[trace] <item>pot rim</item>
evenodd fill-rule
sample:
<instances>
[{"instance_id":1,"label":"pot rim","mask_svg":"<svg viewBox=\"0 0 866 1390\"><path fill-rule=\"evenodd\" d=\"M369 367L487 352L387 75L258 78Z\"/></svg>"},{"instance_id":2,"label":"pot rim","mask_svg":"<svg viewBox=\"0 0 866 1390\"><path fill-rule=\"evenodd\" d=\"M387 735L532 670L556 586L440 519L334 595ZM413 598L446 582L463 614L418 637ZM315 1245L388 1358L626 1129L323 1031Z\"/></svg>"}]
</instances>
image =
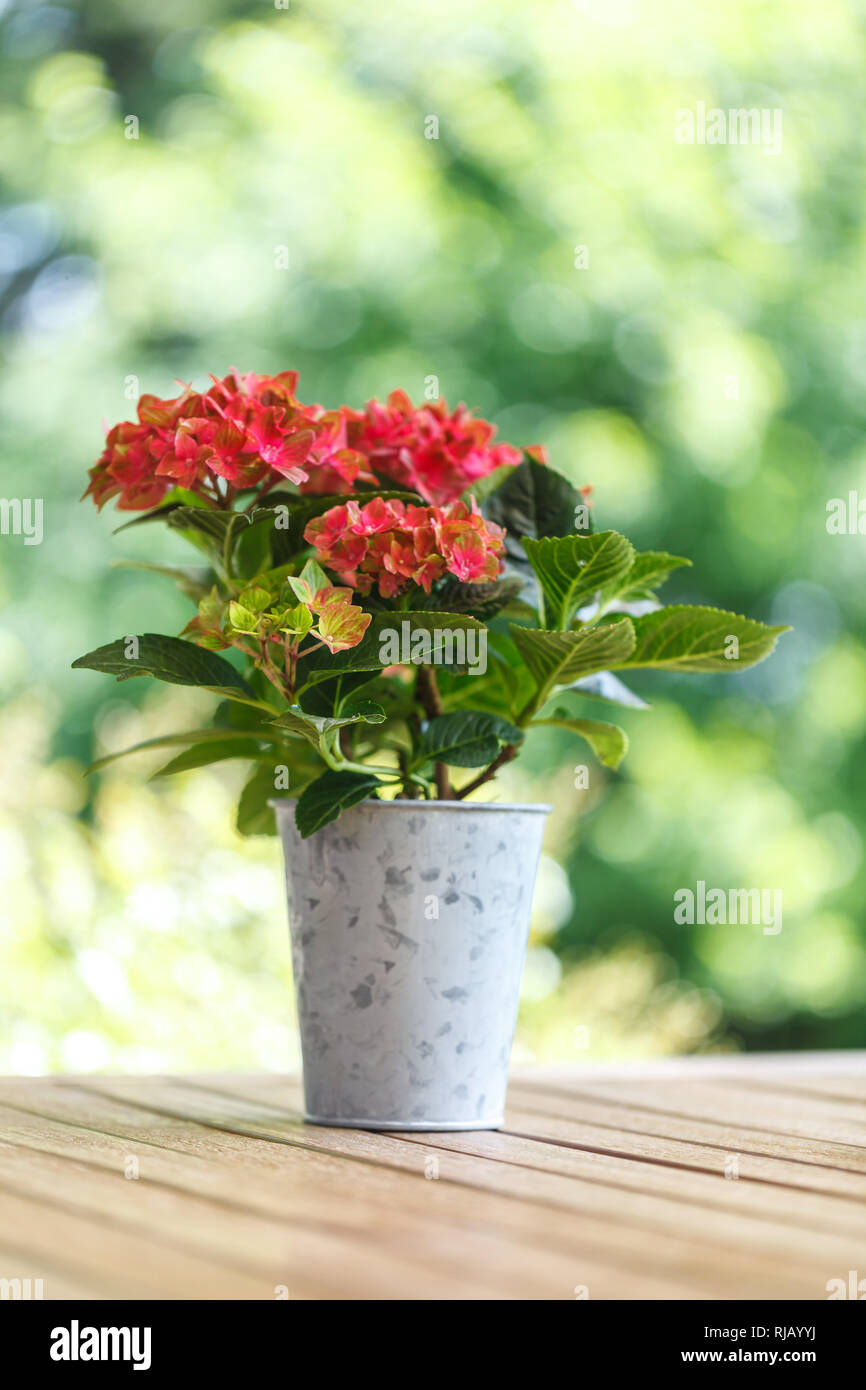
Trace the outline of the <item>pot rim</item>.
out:
<instances>
[{"instance_id":1,"label":"pot rim","mask_svg":"<svg viewBox=\"0 0 866 1390\"><path fill-rule=\"evenodd\" d=\"M553 805L546 803L521 803L471 802L455 800L398 800L384 801L368 799L347 808L347 812L357 807L392 810L487 811L524 812L548 814L554 810ZM268 800L268 805L276 810L293 807L297 804L297 798L276 798Z\"/></svg>"}]
</instances>

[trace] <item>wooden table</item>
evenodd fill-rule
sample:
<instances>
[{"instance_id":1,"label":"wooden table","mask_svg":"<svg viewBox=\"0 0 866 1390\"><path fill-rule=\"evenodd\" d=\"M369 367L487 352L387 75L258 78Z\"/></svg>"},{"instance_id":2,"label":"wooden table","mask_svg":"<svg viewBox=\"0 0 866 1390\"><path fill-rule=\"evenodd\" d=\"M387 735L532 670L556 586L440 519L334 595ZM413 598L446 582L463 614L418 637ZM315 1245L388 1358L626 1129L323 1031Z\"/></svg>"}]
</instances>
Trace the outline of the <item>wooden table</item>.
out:
<instances>
[{"instance_id":1,"label":"wooden table","mask_svg":"<svg viewBox=\"0 0 866 1390\"><path fill-rule=\"evenodd\" d=\"M304 1126L299 1081L275 1074L136 1077L110 1075L0 1080L0 1278L42 1278L45 1298L370 1299L828 1299L827 1281L866 1275L866 1052L676 1060L650 1065L545 1067L514 1073L506 1126L500 1133L386 1134Z\"/></svg>"}]
</instances>

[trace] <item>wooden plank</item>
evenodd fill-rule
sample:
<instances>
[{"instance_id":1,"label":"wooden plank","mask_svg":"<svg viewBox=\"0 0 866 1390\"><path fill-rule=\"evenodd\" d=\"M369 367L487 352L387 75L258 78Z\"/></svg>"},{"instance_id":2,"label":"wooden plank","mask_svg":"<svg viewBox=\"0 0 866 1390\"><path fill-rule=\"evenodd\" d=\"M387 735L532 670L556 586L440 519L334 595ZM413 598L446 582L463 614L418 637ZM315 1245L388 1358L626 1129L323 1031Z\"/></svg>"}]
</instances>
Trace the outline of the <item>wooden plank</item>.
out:
<instances>
[{"instance_id":1,"label":"wooden plank","mask_svg":"<svg viewBox=\"0 0 866 1390\"><path fill-rule=\"evenodd\" d=\"M57 1262L57 1254L50 1260L44 1252L35 1258L32 1251L20 1249L4 1242L0 1246L0 1278L30 1280L30 1287L27 1291L27 1297L36 1301L52 1301L60 1299L90 1300L104 1297L104 1285L85 1279L80 1272L71 1273ZM32 1262L38 1257L38 1266Z\"/></svg>"},{"instance_id":2,"label":"wooden plank","mask_svg":"<svg viewBox=\"0 0 866 1390\"><path fill-rule=\"evenodd\" d=\"M302 1122L299 1082L276 1074L142 1078L110 1077L0 1080L0 1277L52 1277L54 1296L271 1298L280 1283L296 1298L575 1298L575 1287L588 1286L592 1298L826 1298L826 1281L866 1264L866 1130L858 1103L866 1065L863 1053L782 1059L685 1059L653 1076L585 1066L520 1074L512 1087L505 1131L454 1134L380 1133L309 1126ZM123 1177L130 1154L139 1162L139 1179ZM735 1153L739 1177L727 1181L724 1167Z\"/></svg>"},{"instance_id":3,"label":"wooden plank","mask_svg":"<svg viewBox=\"0 0 866 1390\"><path fill-rule=\"evenodd\" d=\"M866 1197L866 1152L854 1148L851 1169L826 1166L812 1160L812 1148L800 1143L791 1157L776 1152L775 1138L769 1135L758 1150L748 1147L753 1137L746 1131L720 1135L718 1130L687 1123L671 1126L666 1118L648 1112L642 1117L650 1128L641 1129L616 1122L624 1114L631 1119L630 1113L609 1105L574 1105L536 1098L536 1087L515 1087L519 1098L509 1110L504 1130L549 1141L556 1133L564 1144L702 1171L725 1177L730 1160L735 1157L740 1178L851 1198L860 1202ZM275 1105L281 1093L294 1109L302 1109L301 1085L297 1078L276 1078L272 1076L238 1079L232 1076L196 1078L196 1085L233 1097L260 1097ZM557 1107L576 1112L561 1119L554 1113ZM680 1129L680 1134L667 1137L670 1128Z\"/></svg>"},{"instance_id":4,"label":"wooden plank","mask_svg":"<svg viewBox=\"0 0 866 1390\"><path fill-rule=\"evenodd\" d=\"M851 1200L860 1211L866 1203L866 1172L851 1172L809 1163L798 1163L783 1157L743 1152L735 1147L637 1132L610 1124L602 1126L583 1118L573 1119L550 1116L541 1111L523 1109L518 1106L507 1110L505 1132L581 1148L589 1151L692 1170L731 1180L748 1181L777 1187L825 1194Z\"/></svg>"},{"instance_id":5,"label":"wooden plank","mask_svg":"<svg viewBox=\"0 0 866 1390\"><path fill-rule=\"evenodd\" d=\"M598 1216L592 1192L575 1209L573 1181L555 1174L540 1174L509 1165L493 1165L467 1155L439 1152L440 1181L433 1184L418 1181L430 1152L417 1142L356 1131L324 1130L295 1125L305 1144L325 1143L349 1149L356 1161L349 1176L341 1153L326 1155L339 1169L339 1181L356 1195L369 1199L369 1180L372 1175L379 1185L379 1194L389 1206L402 1206L406 1192L395 1188L393 1172L382 1166L383 1161L408 1171L429 1202L432 1188L459 1215L461 1223L490 1219L511 1234L516 1219L528 1225L545 1250L554 1247L567 1251L578 1273L573 1283L591 1284L595 1297L774 1297L779 1289L777 1263L757 1252L730 1251L721 1269L718 1254L678 1222L648 1243L646 1230L632 1226L620 1216ZM231 1141L240 1146L260 1146L273 1162L280 1144L292 1145L291 1126L277 1140L259 1141L224 1133L218 1136L221 1145ZM815 1277L802 1271L791 1271L785 1287L791 1291L786 1296L814 1296ZM115 1129L119 1119L106 1116L90 1112L88 1122ZM150 1134L154 1123L164 1123L162 1117L144 1111ZM515 1197L527 1201L526 1212L508 1216L516 1207ZM173 1121L171 1144L178 1144L178 1120ZM491 1189L513 1200L503 1203L498 1195L491 1206ZM121 1083L137 1094L143 1089L137 1082ZM73 1114L82 1112L82 1099L76 1098ZM52 1088L62 1098L70 1086ZM244 1161L250 1166L248 1147Z\"/></svg>"},{"instance_id":6,"label":"wooden plank","mask_svg":"<svg viewBox=\"0 0 866 1390\"><path fill-rule=\"evenodd\" d=\"M189 1173L187 1159L151 1146L141 1158L142 1178L136 1183L158 1181L200 1192L204 1186L222 1196L243 1175L243 1206L251 1206L275 1220L320 1225L351 1224L367 1242L381 1243L390 1223L418 1249L446 1240L456 1262L459 1258L461 1281L451 1276L445 1288L417 1290L417 1282L392 1259L389 1266L392 1296L399 1296L458 1297L573 1297L576 1244L563 1244L561 1222L553 1213L530 1211L496 1197L479 1201L458 1188L459 1202L438 1183L425 1182L417 1149L412 1150L414 1173L400 1175L412 1186L413 1204L391 1174L372 1164L348 1174L344 1161L330 1168L335 1179L323 1192L314 1170L320 1156L300 1150L270 1148L271 1164L277 1163L279 1183L264 1184L250 1173L249 1146L257 1141L238 1140L234 1177L227 1183L226 1174L201 1162ZM116 1175L130 1151L130 1141L114 1139L97 1131L57 1125L17 1112L2 1115L4 1133L12 1126L37 1149L82 1154L82 1147ZM637 1269L629 1276L640 1297L693 1297L688 1283ZM578 1265L582 1277L615 1298L623 1270L583 1254ZM512 1251L514 1267L503 1290L502 1263L509 1253L501 1248L506 1237L512 1247L519 1239L526 1248ZM297 1158L307 1159L301 1181L290 1182ZM497 1248L479 1250L478 1233L484 1229ZM543 1261L543 1277L540 1289L532 1266L533 1257ZM147 1219L160 1225L162 1218L150 1202ZM466 1279L467 1266L476 1270L469 1285ZM371 1289L369 1271L364 1275L363 1288ZM370 1206L371 1195L378 1197L378 1211ZM0 1182L5 1171L0 1149ZM232 1248L236 1249L237 1231L232 1230ZM179 1137L176 1127L170 1137L175 1145ZM414 1203L416 1221L409 1220Z\"/></svg>"},{"instance_id":7,"label":"wooden plank","mask_svg":"<svg viewBox=\"0 0 866 1390\"><path fill-rule=\"evenodd\" d=\"M306 1178L289 1221L276 1208L266 1215L229 1200L177 1189L155 1179L126 1181L121 1173L43 1151L36 1162L30 1150L0 1143L0 1189L42 1202L52 1214L57 1207L140 1234L157 1232L166 1246L211 1259L225 1269L258 1278L259 1297L272 1297L276 1285L285 1284L299 1296L341 1296L363 1286L371 1298L392 1296L401 1288L409 1298L530 1298L564 1296L573 1286L573 1261L553 1250L542 1251L534 1262L528 1250L515 1248L496 1231L479 1225L456 1233L430 1212L414 1219L404 1208L394 1211L384 1204L375 1211L349 1192L340 1208L334 1191L318 1202L315 1186Z\"/></svg>"},{"instance_id":8,"label":"wooden plank","mask_svg":"<svg viewBox=\"0 0 866 1390\"><path fill-rule=\"evenodd\" d=\"M647 1110L634 1101L619 1104L600 1091L596 1094L579 1091L569 1094L518 1083L508 1088L512 1104L521 1110L551 1118L566 1118L640 1136L651 1136L720 1148L733 1154L772 1157L796 1163L805 1168L819 1167L855 1175L866 1175L866 1152L858 1146L762 1131L758 1127L737 1125L717 1118L702 1119L670 1113L661 1108Z\"/></svg>"},{"instance_id":9,"label":"wooden plank","mask_svg":"<svg viewBox=\"0 0 866 1390\"><path fill-rule=\"evenodd\" d=\"M509 1089L512 1096L528 1094L537 1097L542 1092L559 1106L561 1100L575 1099L599 1101L617 1109L623 1119L628 1111L652 1112L663 1117L666 1125L670 1118L731 1127L772 1140L799 1139L806 1141L802 1153L827 1156L832 1163L834 1155L844 1151L846 1165L853 1159L861 1168L866 1151L866 1120L850 1117L849 1108L795 1096L774 1096L740 1087L729 1087L719 1080L704 1082L610 1083L580 1081L571 1086L566 1080L554 1087L546 1083L530 1086L518 1081Z\"/></svg>"},{"instance_id":10,"label":"wooden plank","mask_svg":"<svg viewBox=\"0 0 866 1390\"><path fill-rule=\"evenodd\" d=\"M718 1077L719 1084L736 1086L743 1090L778 1093L783 1095L795 1094L820 1100L827 1104L841 1104L858 1106L861 1114L866 1113L866 1082L856 1077L825 1076L808 1073L800 1076L756 1073L735 1078L723 1076Z\"/></svg>"},{"instance_id":11,"label":"wooden plank","mask_svg":"<svg viewBox=\"0 0 866 1390\"><path fill-rule=\"evenodd\" d=\"M401 1142L431 1150L485 1159L476 1175L485 1188L502 1184L502 1170L523 1170L525 1197L538 1201L540 1181L556 1176L569 1179L556 1198L573 1210L600 1215L608 1222L624 1222L653 1233L684 1232L710 1262L748 1250L751 1262L759 1252L766 1256L778 1288L780 1259L786 1262L791 1279L812 1292L786 1296L816 1296L814 1262L835 1264L865 1253L864 1241L853 1236L847 1222L830 1230L812 1230L797 1219L801 1193L792 1193L769 1220L759 1202L738 1196L747 1185L712 1178L697 1199L683 1200L675 1180L683 1176L675 1173L658 1182L658 1171L645 1165L598 1163L598 1157L494 1132L468 1134L402 1135ZM198 1089L174 1081L167 1101L160 1091L160 1103L173 1104L214 1124L242 1124L262 1134L285 1138L290 1121L273 1106L258 1107L244 1098L230 1101L214 1092L212 1102ZM356 1131L322 1130L309 1126L303 1128L304 1141L344 1152L367 1152L382 1160L384 1141L393 1146L395 1138ZM101 1078L100 1088L116 1084Z\"/></svg>"},{"instance_id":12,"label":"wooden plank","mask_svg":"<svg viewBox=\"0 0 866 1390\"><path fill-rule=\"evenodd\" d=\"M46 1202L0 1187L0 1223L5 1247L13 1251L10 1274L40 1277L44 1268L47 1285L58 1267L67 1281L90 1291L84 1296L153 1299L247 1299L263 1297L263 1280L233 1269L229 1270L211 1260L174 1245L167 1246L161 1236L141 1230L134 1231L101 1218L93 1219L87 1211L70 1210L58 1203Z\"/></svg>"},{"instance_id":13,"label":"wooden plank","mask_svg":"<svg viewBox=\"0 0 866 1390\"><path fill-rule=\"evenodd\" d=\"M705 1080L722 1076L747 1079L754 1075L804 1078L814 1076L843 1078L851 1076L862 1080L866 1072L866 1050L851 1049L805 1053L797 1052L753 1053L718 1053L633 1060L595 1061L522 1065L512 1069L511 1080L543 1084L565 1080L570 1082L597 1081L628 1081Z\"/></svg>"},{"instance_id":14,"label":"wooden plank","mask_svg":"<svg viewBox=\"0 0 866 1390\"><path fill-rule=\"evenodd\" d=\"M866 1161L862 1173L823 1170L817 1165L796 1164L773 1156L769 1158L719 1146L633 1133L611 1124L603 1128L581 1121L558 1120L542 1112L532 1112L519 1108L509 1110L503 1132L549 1143L553 1140L603 1156L651 1162L674 1170L688 1169L728 1180L726 1166L734 1156L737 1160L737 1179L849 1199L855 1204L851 1212L844 1206L814 1208L836 1214L842 1227L849 1228L849 1216L866 1221L862 1200L866 1194ZM259 1088L254 1079L245 1082L246 1099L260 1095L279 1112L270 1083ZM245 1099L227 1088L232 1082L215 1079L206 1088L232 1099ZM289 1092L295 1105L301 1104L299 1082L293 1081L280 1089ZM776 1200L776 1194L770 1193L762 1204L763 1209Z\"/></svg>"},{"instance_id":15,"label":"wooden plank","mask_svg":"<svg viewBox=\"0 0 866 1390\"><path fill-rule=\"evenodd\" d=\"M521 1241L532 1249L560 1244L561 1224L550 1212L527 1213L520 1205L492 1197L482 1206L462 1189L446 1194L443 1187L417 1183L418 1172L391 1174L371 1163L353 1171L348 1182L346 1162L328 1162L329 1156L290 1147L275 1150L264 1141L236 1140L237 1149L227 1160L223 1151L219 1165L208 1161L213 1155L211 1142L199 1140L199 1153L179 1152L176 1144L184 1139L175 1129L172 1150L124 1138L3 1108L0 1112L0 1125L7 1142L17 1142L32 1152L82 1159L114 1174L122 1171L134 1148L141 1176L137 1181L151 1182L225 1202L235 1179L243 1174L242 1194L232 1199L233 1205L266 1216L308 1223L318 1201L329 1223L348 1226L368 1239L381 1236L381 1221L398 1208L405 1228L410 1216L442 1226L456 1242L468 1223L476 1231L487 1225L494 1237ZM258 1144L270 1161L256 1170L249 1162L250 1148ZM371 1213L373 1201L382 1207L374 1218Z\"/></svg>"}]
</instances>

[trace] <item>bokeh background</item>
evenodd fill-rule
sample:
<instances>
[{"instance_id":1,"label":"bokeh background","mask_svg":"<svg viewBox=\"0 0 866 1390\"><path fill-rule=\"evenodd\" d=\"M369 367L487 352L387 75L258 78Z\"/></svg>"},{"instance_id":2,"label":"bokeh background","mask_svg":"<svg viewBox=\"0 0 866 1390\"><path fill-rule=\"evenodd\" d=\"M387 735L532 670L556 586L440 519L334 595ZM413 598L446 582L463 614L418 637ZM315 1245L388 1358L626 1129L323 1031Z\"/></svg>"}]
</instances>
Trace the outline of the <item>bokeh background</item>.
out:
<instances>
[{"instance_id":1,"label":"bokeh background","mask_svg":"<svg viewBox=\"0 0 866 1390\"><path fill-rule=\"evenodd\" d=\"M196 722L211 696L68 670L78 654L126 632L179 631L189 613L167 580L111 563L176 559L182 542L153 528L111 536L119 518L77 502L107 423L129 416L139 390L171 395L174 378L204 384L210 371L301 369L301 399L357 404L400 385L419 400L427 378L492 418L510 443L547 442L554 465L594 490L597 523L694 559L666 594L795 625L772 660L740 678L639 676L653 710L625 714L633 748L619 776L607 774L564 734L547 732L500 786L505 797L553 801L524 988L517 1056L568 1059L720 1050L863 1046L866 972L862 838L866 803L866 537L827 534L827 500L866 490L866 86L866 22L861 4L592 0L475 0L289 0L286 9L263 0L8 2L0 20L0 394L4 496L44 498L44 544L0 535L3 629L0 642L0 1071L289 1066L297 1063L278 844L234 832L233 801L246 769L234 763L152 783L144 755L86 782L81 773L93 755ZM782 889L784 929L674 925L673 892L702 879L712 886ZM782 109L783 147L678 145L674 113L697 105ZM590 762L590 788L575 789L574 767Z\"/></svg>"}]
</instances>

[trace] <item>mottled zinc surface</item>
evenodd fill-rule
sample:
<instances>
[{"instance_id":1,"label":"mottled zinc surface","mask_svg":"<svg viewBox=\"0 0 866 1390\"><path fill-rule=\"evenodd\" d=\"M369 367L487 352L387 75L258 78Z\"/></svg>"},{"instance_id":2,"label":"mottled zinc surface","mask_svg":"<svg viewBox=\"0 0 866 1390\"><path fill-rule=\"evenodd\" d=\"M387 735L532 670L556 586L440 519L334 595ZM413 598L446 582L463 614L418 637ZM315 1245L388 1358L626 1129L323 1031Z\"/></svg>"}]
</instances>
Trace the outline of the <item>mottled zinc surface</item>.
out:
<instances>
[{"instance_id":1,"label":"mottled zinc surface","mask_svg":"<svg viewBox=\"0 0 866 1390\"><path fill-rule=\"evenodd\" d=\"M276 803L285 854L289 911L308 1116L319 1120L399 1128L485 1128L502 1123L507 1074L534 884L547 808L363 803L305 841L295 830L292 802Z\"/></svg>"}]
</instances>

